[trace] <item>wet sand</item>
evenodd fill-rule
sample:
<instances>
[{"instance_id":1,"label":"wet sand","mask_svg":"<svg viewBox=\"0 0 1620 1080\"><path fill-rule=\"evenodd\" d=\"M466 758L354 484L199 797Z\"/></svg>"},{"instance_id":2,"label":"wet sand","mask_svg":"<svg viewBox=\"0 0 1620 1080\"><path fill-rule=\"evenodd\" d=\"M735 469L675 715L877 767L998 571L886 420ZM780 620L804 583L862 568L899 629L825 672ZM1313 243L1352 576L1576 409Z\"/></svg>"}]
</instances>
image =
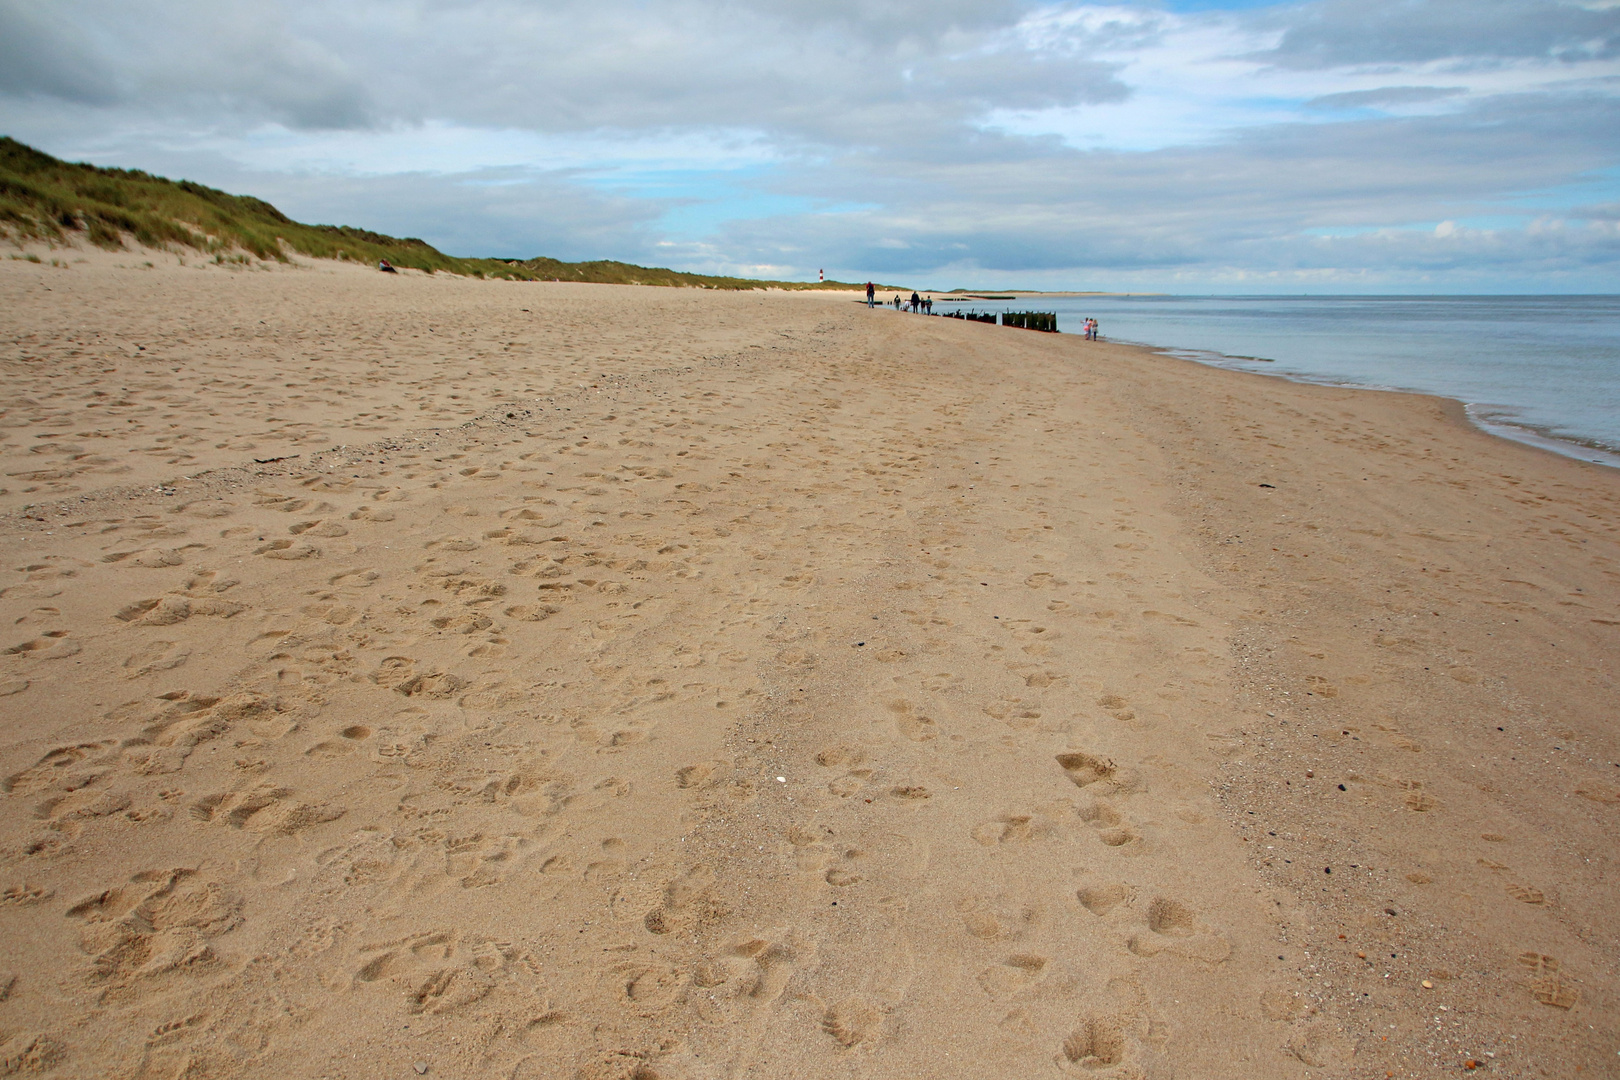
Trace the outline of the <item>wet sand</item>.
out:
<instances>
[{"instance_id":1,"label":"wet sand","mask_svg":"<svg viewBox=\"0 0 1620 1080\"><path fill-rule=\"evenodd\" d=\"M1495 1076L1615 1075L1620 1052L1615 869L1620 803L1614 664L1620 653L1620 474L1484 435L1443 400L1292 384L1081 339L871 310L840 296L467 281L326 265L271 271L197 270L169 256L72 255L66 267L0 262L6 398L0 404L0 716L0 1076L429 1077L1429 1077L1477 1066Z\"/></svg>"}]
</instances>

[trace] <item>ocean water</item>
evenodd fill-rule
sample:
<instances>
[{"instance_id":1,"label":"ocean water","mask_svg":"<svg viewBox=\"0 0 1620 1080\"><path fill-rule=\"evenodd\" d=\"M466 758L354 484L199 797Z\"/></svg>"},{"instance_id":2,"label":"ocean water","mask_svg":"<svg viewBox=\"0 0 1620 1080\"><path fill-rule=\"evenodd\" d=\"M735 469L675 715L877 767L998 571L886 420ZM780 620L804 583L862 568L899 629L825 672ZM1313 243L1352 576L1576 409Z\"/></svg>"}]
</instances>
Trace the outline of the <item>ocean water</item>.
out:
<instances>
[{"instance_id":1,"label":"ocean water","mask_svg":"<svg viewBox=\"0 0 1620 1080\"><path fill-rule=\"evenodd\" d=\"M1079 334L1084 316L1097 317L1105 339L1150 345L1171 354L1221 366L1328 384L1424 392L1462 400L1475 422L1488 430L1585 459L1620 466L1620 296L1258 297L1031 297L1016 300L937 304L935 309L1057 310L1060 330Z\"/></svg>"}]
</instances>

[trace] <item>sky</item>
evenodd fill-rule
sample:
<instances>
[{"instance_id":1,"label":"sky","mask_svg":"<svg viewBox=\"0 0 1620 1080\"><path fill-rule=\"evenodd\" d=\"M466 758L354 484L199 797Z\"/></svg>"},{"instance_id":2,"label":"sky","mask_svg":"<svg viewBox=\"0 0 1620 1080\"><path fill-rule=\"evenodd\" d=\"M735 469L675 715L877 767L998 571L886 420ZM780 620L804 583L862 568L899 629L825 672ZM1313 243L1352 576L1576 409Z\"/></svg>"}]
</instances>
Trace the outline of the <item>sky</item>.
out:
<instances>
[{"instance_id":1,"label":"sky","mask_svg":"<svg viewBox=\"0 0 1620 1080\"><path fill-rule=\"evenodd\" d=\"M0 131L62 158L139 169L265 198L296 219L420 237L454 255L616 259L704 272L798 280L877 280L928 286L1218 293L1620 293L1620 0L1313 0L1301 3L1195 0L1093 3L938 0L924 4L789 0L0 0Z\"/></svg>"}]
</instances>

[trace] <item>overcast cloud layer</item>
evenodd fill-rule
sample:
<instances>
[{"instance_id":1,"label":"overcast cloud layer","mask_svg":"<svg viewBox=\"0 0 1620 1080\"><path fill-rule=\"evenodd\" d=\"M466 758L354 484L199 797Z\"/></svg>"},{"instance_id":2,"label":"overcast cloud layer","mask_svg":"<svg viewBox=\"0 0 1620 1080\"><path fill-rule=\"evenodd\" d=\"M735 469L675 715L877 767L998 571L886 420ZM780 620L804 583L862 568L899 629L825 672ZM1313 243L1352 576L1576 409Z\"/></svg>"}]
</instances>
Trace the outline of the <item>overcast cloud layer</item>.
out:
<instances>
[{"instance_id":1,"label":"overcast cloud layer","mask_svg":"<svg viewBox=\"0 0 1620 1080\"><path fill-rule=\"evenodd\" d=\"M60 156L184 177L268 199L296 218L419 236L454 254L616 259L801 280L817 274L934 284L1237 292L1620 291L1620 0L1336 0L1280 5L1033 3L943 0L920 6L829 0L589 0L207 0L0 0L0 130Z\"/></svg>"}]
</instances>

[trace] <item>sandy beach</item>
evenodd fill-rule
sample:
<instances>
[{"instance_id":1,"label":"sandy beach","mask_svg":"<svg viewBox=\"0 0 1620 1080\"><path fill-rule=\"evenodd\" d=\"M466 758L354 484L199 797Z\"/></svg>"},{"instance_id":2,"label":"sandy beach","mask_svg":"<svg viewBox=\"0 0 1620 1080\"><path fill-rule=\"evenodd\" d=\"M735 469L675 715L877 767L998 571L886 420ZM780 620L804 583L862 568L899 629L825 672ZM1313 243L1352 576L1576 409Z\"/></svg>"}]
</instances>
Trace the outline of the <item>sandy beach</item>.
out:
<instances>
[{"instance_id":1,"label":"sandy beach","mask_svg":"<svg viewBox=\"0 0 1620 1080\"><path fill-rule=\"evenodd\" d=\"M0 627L0 1076L429 1078L1200 1078L1620 1076L1620 759L1615 670L1620 653L1620 473L1487 436L1442 399L1299 385L1064 336L867 309L845 295L493 282L323 264L267 271L188 267L171 254L58 252L0 262Z\"/></svg>"}]
</instances>

